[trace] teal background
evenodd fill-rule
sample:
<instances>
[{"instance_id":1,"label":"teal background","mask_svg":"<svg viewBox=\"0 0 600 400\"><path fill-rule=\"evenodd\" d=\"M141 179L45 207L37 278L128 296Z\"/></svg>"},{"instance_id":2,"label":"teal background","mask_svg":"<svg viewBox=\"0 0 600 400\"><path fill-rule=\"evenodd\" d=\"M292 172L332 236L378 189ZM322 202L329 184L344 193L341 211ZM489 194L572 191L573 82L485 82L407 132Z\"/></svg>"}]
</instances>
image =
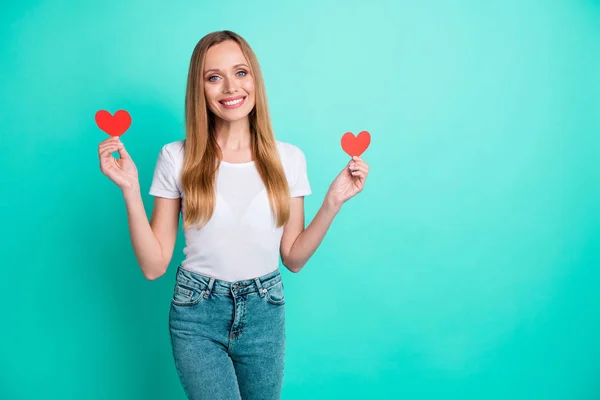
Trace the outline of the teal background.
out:
<instances>
[{"instance_id":1,"label":"teal background","mask_svg":"<svg viewBox=\"0 0 600 400\"><path fill-rule=\"evenodd\" d=\"M230 29L248 39L262 65L277 139L294 143L305 152L313 195L306 199L307 224L317 212L330 183L348 160L338 144L343 132L370 130L373 143L363 157L372 166L365 190L344 206L317 252L299 275L285 271L288 341L283 399L600 399L600 171L597 165L600 146L600 2L596 0L530 1L332 1L110 1L13 1L0 5L1 262L0 399L184 399L171 356L167 321L176 265L182 260L183 234L178 237L174 258L166 275L157 281L146 281L139 270L129 240L125 208L120 191L99 170L96 145L107 136L96 127L93 114L100 109L130 111L134 123L122 138L138 167L147 212L150 216L154 199L147 194L160 146L183 137L183 102L189 58L198 39L213 30Z\"/></svg>"}]
</instances>

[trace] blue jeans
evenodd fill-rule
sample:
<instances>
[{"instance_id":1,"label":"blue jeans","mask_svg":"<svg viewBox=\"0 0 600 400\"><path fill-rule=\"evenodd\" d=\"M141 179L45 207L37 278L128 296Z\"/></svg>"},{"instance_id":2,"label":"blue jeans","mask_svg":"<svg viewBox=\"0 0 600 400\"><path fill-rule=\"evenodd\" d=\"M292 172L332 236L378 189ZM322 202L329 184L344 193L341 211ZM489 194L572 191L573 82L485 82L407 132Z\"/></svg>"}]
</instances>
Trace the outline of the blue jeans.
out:
<instances>
[{"instance_id":1,"label":"blue jeans","mask_svg":"<svg viewBox=\"0 0 600 400\"><path fill-rule=\"evenodd\" d=\"M176 281L169 316L169 323L172 348L177 372L187 397L194 400L228 400L232 399L255 400L280 400L283 379L285 344L285 323L283 283L279 271L252 279L235 282L229 282L211 278L188 271L179 266L176 275Z\"/></svg>"}]
</instances>

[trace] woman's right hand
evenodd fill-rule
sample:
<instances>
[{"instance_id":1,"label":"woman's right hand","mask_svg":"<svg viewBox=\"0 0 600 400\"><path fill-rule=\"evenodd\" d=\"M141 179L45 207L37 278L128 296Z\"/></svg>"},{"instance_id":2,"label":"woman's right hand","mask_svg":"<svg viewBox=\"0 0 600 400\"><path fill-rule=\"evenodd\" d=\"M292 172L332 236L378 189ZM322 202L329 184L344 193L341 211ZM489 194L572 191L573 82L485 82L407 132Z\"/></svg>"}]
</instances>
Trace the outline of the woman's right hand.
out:
<instances>
[{"instance_id":1,"label":"woman's right hand","mask_svg":"<svg viewBox=\"0 0 600 400\"><path fill-rule=\"evenodd\" d=\"M133 161L125 149L123 144L118 137L112 137L105 140L100 143L98 149L101 172L110 179L123 191L131 189L139 188L138 171ZM111 153L118 151L120 158L115 158Z\"/></svg>"}]
</instances>

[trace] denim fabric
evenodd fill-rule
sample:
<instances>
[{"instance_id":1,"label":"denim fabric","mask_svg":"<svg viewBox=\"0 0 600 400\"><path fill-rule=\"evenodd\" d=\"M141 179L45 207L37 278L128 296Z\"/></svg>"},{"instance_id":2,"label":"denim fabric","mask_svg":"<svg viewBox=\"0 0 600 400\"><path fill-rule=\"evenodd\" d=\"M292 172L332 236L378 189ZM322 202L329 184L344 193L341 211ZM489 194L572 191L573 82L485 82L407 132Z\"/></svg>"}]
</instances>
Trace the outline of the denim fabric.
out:
<instances>
[{"instance_id":1,"label":"denim fabric","mask_svg":"<svg viewBox=\"0 0 600 400\"><path fill-rule=\"evenodd\" d=\"M176 279L169 316L170 335L176 368L185 393L191 400L228 400L232 399L255 400L280 400L284 369L285 335L284 288L279 270L254 279L233 282L223 281L190 272L179 266L176 275Z\"/></svg>"}]
</instances>

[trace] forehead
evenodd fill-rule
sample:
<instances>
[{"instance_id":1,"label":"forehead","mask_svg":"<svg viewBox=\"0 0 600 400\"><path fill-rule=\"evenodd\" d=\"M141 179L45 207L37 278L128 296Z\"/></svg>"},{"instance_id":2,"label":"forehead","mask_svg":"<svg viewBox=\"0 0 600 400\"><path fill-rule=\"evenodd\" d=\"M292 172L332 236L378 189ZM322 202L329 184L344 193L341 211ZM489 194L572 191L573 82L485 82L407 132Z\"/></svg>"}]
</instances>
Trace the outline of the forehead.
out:
<instances>
[{"instance_id":1,"label":"forehead","mask_svg":"<svg viewBox=\"0 0 600 400\"><path fill-rule=\"evenodd\" d=\"M210 47L206 54L204 66L204 70L213 69L225 69L230 68L237 64L248 62L245 58L239 45L235 42L229 40Z\"/></svg>"}]
</instances>

